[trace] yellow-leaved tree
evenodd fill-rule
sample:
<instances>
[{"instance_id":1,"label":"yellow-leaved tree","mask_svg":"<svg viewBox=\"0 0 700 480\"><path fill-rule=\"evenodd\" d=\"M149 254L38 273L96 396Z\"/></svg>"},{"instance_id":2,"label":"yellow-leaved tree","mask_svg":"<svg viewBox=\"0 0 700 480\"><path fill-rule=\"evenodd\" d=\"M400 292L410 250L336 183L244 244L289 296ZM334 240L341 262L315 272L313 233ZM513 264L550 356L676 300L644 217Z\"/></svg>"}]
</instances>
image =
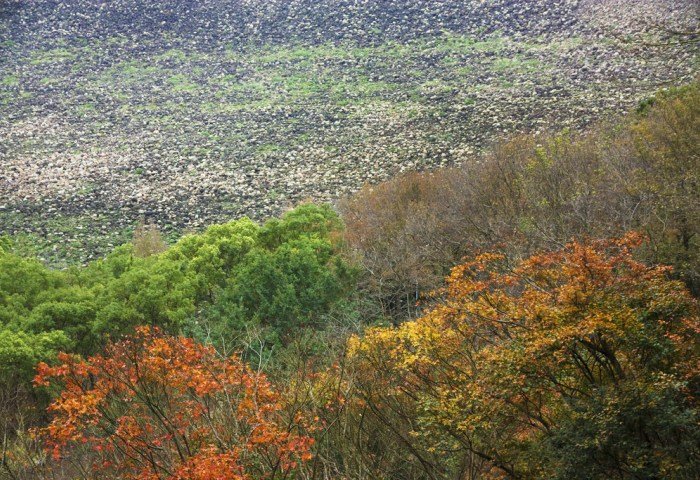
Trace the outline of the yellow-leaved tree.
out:
<instances>
[{"instance_id":1,"label":"yellow-leaved tree","mask_svg":"<svg viewBox=\"0 0 700 480\"><path fill-rule=\"evenodd\" d=\"M514 265L498 253L486 253L453 269L438 305L423 317L394 328L376 328L351 341L350 352L355 372L355 408L362 412L367 426L401 447L406 464L426 478L550 478L573 479L614 478L693 478L700 470L697 397L698 385L698 335L700 328L697 304L680 282L669 280L667 267L649 267L633 259L634 252L644 241L638 234L627 234L624 238L567 245L559 251L535 255Z\"/></svg>"}]
</instances>

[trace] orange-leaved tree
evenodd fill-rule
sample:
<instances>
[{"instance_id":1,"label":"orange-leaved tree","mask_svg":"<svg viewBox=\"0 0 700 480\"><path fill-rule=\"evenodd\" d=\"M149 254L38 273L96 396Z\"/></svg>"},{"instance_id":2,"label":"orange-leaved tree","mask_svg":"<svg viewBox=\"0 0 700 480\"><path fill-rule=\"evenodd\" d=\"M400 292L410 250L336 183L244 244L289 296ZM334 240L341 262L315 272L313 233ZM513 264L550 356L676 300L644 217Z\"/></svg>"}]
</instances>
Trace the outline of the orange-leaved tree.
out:
<instances>
[{"instance_id":1,"label":"orange-leaved tree","mask_svg":"<svg viewBox=\"0 0 700 480\"><path fill-rule=\"evenodd\" d=\"M633 233L619 239L570 244L558 251L536 255L512 265L498 253L486 253L453 269L442 292L443 301L420 319L392 328L376 328L351 341L350 350L355 365L356 407L366 413L366 428L381 429L389 440L384 445L401 445L407 463L422 471L425 478L550 478L573 479L612 478L694 478L700 471L698 416L698 335L700 327L697 304L680 282L669 280L666 267L649 267L634 260L633 253L644 239Z\"/></svg>"},{"instance_id":2,"label":"orange-leaved tree","mask_svg":"<svg viewBox=\"0 0 700 480\"><path fill-rule=\"evenodd\" d=\"M281 399L263 374L254 372L237 357L222 358L209 346L201 345L190 339L163 335L157 330L140 327L135 335L108 346L105 353L85 360L66 354L61 354L59 366L39 365L35 384L57 388L58 395L48 408L53 417L50 424L37 433L51 452L53 465L73 465L73 470L84 478L116 478L146 480L230 480L254 478L285 478L293 475L303 463L311 458L310 450L313 440L302 432L314 429L300 417L287 421L283 420Z\"/></svg>"}]
</instances>

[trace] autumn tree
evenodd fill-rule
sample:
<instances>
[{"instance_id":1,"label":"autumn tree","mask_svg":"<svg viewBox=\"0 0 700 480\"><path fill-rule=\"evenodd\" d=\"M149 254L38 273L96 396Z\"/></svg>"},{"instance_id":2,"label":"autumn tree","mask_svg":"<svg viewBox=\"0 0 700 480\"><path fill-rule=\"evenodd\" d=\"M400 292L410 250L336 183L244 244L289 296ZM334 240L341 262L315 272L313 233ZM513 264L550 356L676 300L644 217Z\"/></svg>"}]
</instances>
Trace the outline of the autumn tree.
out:
<instances>
[{"instance_id":1,"label":"autumn tree","mask_svg":"<svg viewBox=\"0 0 700 480\"><path fill-rule=\"evenodd\" d=\"M351 343L356 375L355 409L364 412L365 430L380 432L364 440L373 443L376 456L397 455L396 446L403 452L403 469L419 470L425 478L557 478L561 479L696 478L700 470L697 391L700 384L697 365L700 325L697 303L680 282L669 280L667 267L648 267L632 257L643 241L639 235L630 234L620 239L570 244L561 250L532 256L512 266L502 254L488 252L454 268L441 294L443 301L423 317L394 328L373 329Z\"/></svg>"},{"instance_id":2,"label":"autumn tree","mask_svg":"<svg viewBox=\"0 0 700 480\"><path fill-rule=\"evenodd\" d=\"M147 257L156 254L161 253L167 249L167 245L162 236L157 226L151 223L147 223L145 220L141 220L134 231L132 243L134 248L134 254L139 257Z\"/></svg>"},{"instance_id":3,"label":"autumn tree","mask_svg":"<svg viewBox=\"0 0 700 480\"><path fill-rule=\"evenodd\" d=\"M631 127L631 136L640 163L632 174L633 182L628 186L641 199L646 197L648 205L644 207L653 213L643 227L652 241L648 255L653 261L671 264L686 282L696 296L700 295L700 84L671 89L659 94L640 107L640 119Z\"/></svg>"},{"instance_id":4,"label":"autumn tree","mask_svg":"<svg viewBox=\"0 0 700 480\"><path fill-rule=\"evenodd\" d=\"M281 414L284 402L262 373L254 372L236 357L222 358L210 347L201 345L190 339L163 335L157 330L140 327L134 336L109 345L104 354L82 360L72 355L62 354L57 365L39 364L36 385L54 389L57 395L49 408L52 418L50 424L37 432L51 454L51 468L72 469L73 478L116 478L146 480L217 480L289 478L311 456L310 450L313 440L303 433L309 426L300 414L286 423Z\"/></svg>"}]
</instances>

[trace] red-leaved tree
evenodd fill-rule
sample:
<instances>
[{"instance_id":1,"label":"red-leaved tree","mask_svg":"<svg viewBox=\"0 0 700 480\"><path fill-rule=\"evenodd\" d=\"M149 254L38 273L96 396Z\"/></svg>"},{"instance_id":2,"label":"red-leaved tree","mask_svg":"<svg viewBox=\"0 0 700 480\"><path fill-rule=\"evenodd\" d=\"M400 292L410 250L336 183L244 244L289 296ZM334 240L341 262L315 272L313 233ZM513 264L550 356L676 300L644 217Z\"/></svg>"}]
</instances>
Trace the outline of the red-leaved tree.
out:
<instances>
[{"instance_id":1,"label":"red-leaved tree","mask_svg":"<svg viewBox=\"0 0 700 480\"><path fill-rule=\"evenodd\" d=\"M213 349L186 338L166 336L155 330L141 327L134 336L109 346L105 353L85 360L66 354L61 355L57 366L39 364L36 385L56 387L60 392L48 409L53 415L51 424L37 432L50 451L53 465L72 465L71 470L85 478L118 478L140 480L231 480L254 478L285 478L293 475L303 463L311 458L310 450L313 440L301 432L310 427L299 417L285 422L279 396L263 374L254 372L236 357L222 358Z\"/></svg>"}]
</instances>

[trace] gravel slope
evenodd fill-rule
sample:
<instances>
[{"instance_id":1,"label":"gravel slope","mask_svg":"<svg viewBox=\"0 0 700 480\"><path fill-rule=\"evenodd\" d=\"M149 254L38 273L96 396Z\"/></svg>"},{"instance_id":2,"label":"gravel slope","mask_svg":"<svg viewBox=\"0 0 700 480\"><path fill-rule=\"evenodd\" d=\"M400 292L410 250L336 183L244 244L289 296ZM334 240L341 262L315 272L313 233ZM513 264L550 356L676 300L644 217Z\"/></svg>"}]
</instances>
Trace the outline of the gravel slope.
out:
<instances>
[{"instance_id":1,"label":"gravel slope","mask_svg":"<svg viewBox=\"0 0 700 480\"><path fill-rule=\"evenodd\" d=\"M4 0L0 10L0 230L26 239L54 264L63 258L82 261L98 256L126 238L137 220L146 216L172 235L243 215L264 219L305 198L331 201L369 182L376 182L406 170L431 168L463 162L498 138L522 131L583 127L594 120L627 111L662 86L693 80L698 72L697 41L676 45L665 31L698 29L697 1L548 0L400 0L204 0L65 0Z\"/></svg>"}]
</instances>

